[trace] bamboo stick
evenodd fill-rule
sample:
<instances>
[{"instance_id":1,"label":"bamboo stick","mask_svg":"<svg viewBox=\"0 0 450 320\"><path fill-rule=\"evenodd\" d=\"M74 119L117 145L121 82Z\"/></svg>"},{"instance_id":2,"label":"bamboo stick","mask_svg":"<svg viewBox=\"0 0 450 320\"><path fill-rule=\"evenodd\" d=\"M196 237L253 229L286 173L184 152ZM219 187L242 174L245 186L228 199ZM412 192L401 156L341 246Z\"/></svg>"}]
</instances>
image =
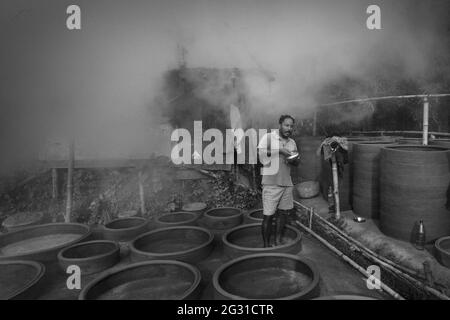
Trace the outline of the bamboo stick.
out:
<instances>
[{"instance_id":1,"label":"bamboo stick","mask_svg":"<svg viewBox=\"0 0 450 320\"><path fill-rule=\"evenodd\" d=\"M332 162L332 168L333 186L333 190L335 201L335 216L336 220L340 220L340 209L339 188L339 184L336 159L336 158L334 151L331 158Z\"/></svg>"},{"instance_id":2,"label":"bamboo stick","mask_svg":"<svg viewBox=\"0 0 450 320\"><path fill-rule=\"evenodd\" d=\"M58 182L58 169L56 168L52 168L52 197L54 200L58 198L59 197Z\"/></svg>"},{"instance_id":3,"label":"bamboo stick","mask_svg":"<svg viewBox=\"0 0 450 320\"><path fill-rule=\"evenodd\" d=\"M144 187L143 185L144 179L142 170L139 170L138 173L138 182L140 201L140 207L141 213L144 217L146 212L145 203L145 196Z\"/></svg>"},{"instance_id":4,"label":"bamboo stick","mask_svg":"<svg viewBox=\"0 0 450 320\"><path fill-rule=\"evenodd\" d=\"M74 142L72 139L69 144L68 174L67 181L67 197L66 210L64 219L66 223L69 223L72 210L73 192L73 181L74 159Z\"/></svg>"},{"instance_id":5,"label":"bamboo stick","mask_svg":"<svg viewBox=\"0 0 450 320\"><path fill-rule=\"evenodd\" d=\"M180 209L181 211L183 204L184 206L184 196L185 184L185 180L181 180L181 189L180 200L181 206L180 204Z\"/></svg>"},{"instance_id":6,"label":"bamboo stick","mask_svg":"<svg viewBox=\"0 0 450 320\"><path fill-rule=\"evenodd\" d=\"M257 189L256 182L256 165L252 164L251 166L252 174L252 185L253 189Z\"/></svg>"},{"instance_id":7,"label":"bamboo stick","mask_svg":"<svg viewBox=\"0 0 450 320\"><path fill-rule=\"evenodd\" d=\"M365 277L369 278L371 275L363 268L350 258L343 253L313 231L302 224L298 221L294 222L305 231L312 235L318 240L342 259L365 276ZM379 278L380 282L380 286L382 290L386 292L394 298L398 300L405 300L404 298L385 284Z\"/></svg>"}]
</instances>

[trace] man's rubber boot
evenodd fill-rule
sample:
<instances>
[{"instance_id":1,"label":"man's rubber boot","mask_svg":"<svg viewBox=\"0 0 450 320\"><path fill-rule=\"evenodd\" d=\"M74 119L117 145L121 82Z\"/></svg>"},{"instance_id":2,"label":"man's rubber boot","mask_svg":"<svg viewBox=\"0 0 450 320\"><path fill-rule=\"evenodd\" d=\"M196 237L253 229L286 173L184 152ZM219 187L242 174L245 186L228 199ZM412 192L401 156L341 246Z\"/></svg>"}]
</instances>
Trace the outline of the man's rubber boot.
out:
<instances>
[{"instance_id":1,"label":"man's rubber boot","mask_svg":"<svg viewBox=\"0 0 450 320\"><path fill-rule=\"evenodd\" d=\"M261 230L262 232L263 244L265 248L269 247L270 240L272 232L272 226L273 216L268 216L264 215L262 223L262 227Z\"/></svg>"},{"instance_id":2,"label":"man's rubber boot","mask_svg":"<svg viewBox=\"0 0 450 320\"><path fill-rule=\"evenodd\" d=\"M276 241L277 245L281 245L284 234L287 217L289 210L279 210L277 218L277 224L276 222L277 227L276 234Z\"/></svg>"}]
</instances>

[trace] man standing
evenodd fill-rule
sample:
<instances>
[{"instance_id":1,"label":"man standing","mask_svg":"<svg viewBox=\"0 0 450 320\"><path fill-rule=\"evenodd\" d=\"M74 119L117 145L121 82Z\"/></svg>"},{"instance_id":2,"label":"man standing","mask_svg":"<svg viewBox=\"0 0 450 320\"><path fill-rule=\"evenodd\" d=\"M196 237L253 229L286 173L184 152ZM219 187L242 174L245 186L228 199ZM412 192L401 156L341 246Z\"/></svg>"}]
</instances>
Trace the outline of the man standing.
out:
<instances>
[{"instance_id":1,"label":"man standing","mask_svg":"<svg viewBox=\"0 0 450 320\"><path fill-rule=\"evenodd\" d=\"M275 245L281 244L281 239L283 231L289 211L293 209L293 185L290 174L290 165L298 165L299 155L295 156L297 149L295 141L291 138L294 127L294 118L289 115L282 115L279 120L279 129L266 134L261 139L258 146L258 152L260 160L263 165L261 173L263 190L262 194L263 208L262 235L265 248L270 245L270 239L272 235L272 222L276 222L275 234L273 236ZM271 170L276 167L278 170Z\"/></svg>"}]
</instances>

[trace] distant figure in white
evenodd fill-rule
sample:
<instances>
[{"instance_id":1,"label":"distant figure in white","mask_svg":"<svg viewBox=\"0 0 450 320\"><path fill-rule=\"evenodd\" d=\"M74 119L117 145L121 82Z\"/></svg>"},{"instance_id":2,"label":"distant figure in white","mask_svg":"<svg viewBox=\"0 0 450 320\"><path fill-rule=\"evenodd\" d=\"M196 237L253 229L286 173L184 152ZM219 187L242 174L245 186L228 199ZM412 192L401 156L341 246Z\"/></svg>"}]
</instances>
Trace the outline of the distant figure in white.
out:
<instances>
[{"instance_id":1,"label":"distant figure in white","mask_svg":"<svg viewBox=\"0 0 450 320\"><path fill-rule=\"evenodd\" d=\"M279 129L266 134L261 139L258 145L258 153L263 167L261 172L263 192L262 191L263 210L262 235L264 247L281 245L283 233L289 211L293 209L293 185L290 174L291 166L297 166L299 162L299 155L296 143L291 137L294 129L295 119L289 115L282 115L279 119ZM279 168L275 173L266 170L273 166L273 160L279 162L274 166ZM274 221L276 225L275 230L271 227ZM273 237L273 243L269 240Z\"/></svg>"}]
</instances>

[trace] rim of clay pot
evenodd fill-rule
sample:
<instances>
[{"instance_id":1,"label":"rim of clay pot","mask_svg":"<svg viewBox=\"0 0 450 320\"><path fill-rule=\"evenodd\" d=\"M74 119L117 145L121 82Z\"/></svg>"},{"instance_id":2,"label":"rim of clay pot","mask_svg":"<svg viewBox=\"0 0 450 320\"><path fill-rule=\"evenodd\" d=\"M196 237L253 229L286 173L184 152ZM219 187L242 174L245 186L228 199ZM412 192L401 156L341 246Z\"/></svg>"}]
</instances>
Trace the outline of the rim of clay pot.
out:
<instances>
[{"instance_id":1,"label":"rim of clay pot","mask_svg":"<svg viewBox=\"0 0 450 320\"><path fill-rule=\"evenodd\" d=\"M167 213L160 216L155 219L157 223L169 225L169 226L172 225L176 226L177 224L184 223L190 223L194 222L199 219L199 217L196 213L187 211L177 211L175 212ZM181 214L186 214L192 217L187 220L172 222L162 221L161 218L167 217L173 215L178 215Z\"/></svg>"},{"instance_id":2,"label":"rim of clay pot","mask_svg":"<svg viewBox=\"0 0 450 320\"><path fill-rule=\"evenodd\" d=\"M190 203L186 203L188 204L182 206L182 211L192 212L204 210L207 208L207 204L203 202L194 202ZM200 208L189 208L189 206L193 206L194 205L200 205Z\"/></svg>"},{"instance_id":3,"label":"rim of clay pot","mask_svg":"<svg viewBox=\"0 0 450 320\"><path fill-rule=\"evenodd\" d=\"M21 264L23 264L31 266L37 271L35 275L32 280L29 281L24 287L20 288L16 291L5 298L7 300L13 299L15 297L23 293L27 290L29 289L37 283L44 275L46 270L45 265L39 262L26 260L11 260L9 261L0 261L0 265Z\"/></svg>"},{"instance_id":4,"label":"rim of clay pot","mask_svg":"<svg viewBox=\"0 0 450 320\"><path fill-rule=\"evenodd\" d=\"M23 257L25 256L39 254L51 251L61 250L61 249L72 245L82 241L89 237L91 235L91 231L90 227L83 224L77 223L51 223L47 224L36 225L27 227L22 229L6 233L0 236L0 238L14 235L14 234L25 233L29 230L34 229L45 229L50 226L75 226L83 228L86 232L82 234L80 233L80 237L76 239L60 245L45 249L38 250L30 252L25 253L21 253L14 255L8 255L4 256L0 255L0 260L10 260L16 257Z\"/></svg>"},{"instance_id":5,"label":"rim of clay pot","mask_svg":"<svg viewBox=\"0 0 450 320\"><path fill-rule=\"evenodd\" d=\"M257 208L259 209L254 209L246 213L246 217L249 219L254 220L257 222L261 222L263 220L262 218L258 218L251 215L255 213L255 212L262 211L263 211L263 208Z\"/></svg>"},{"instance_id":6,"label":"rim of clay pot","mask_svg":"<svg viewBox=\"0 0 450 320\"><path fill-rule=\"evenodd\" d=\"M315 300L380 300L378 299L373 297L367 296L358 295L350 294L340 294L336 295L333 295L323 296L316 298L312 299Z\"/></svg>"},{"instance_id":7,"label":"rim of clay pot","mask_svg":"<svg viewBox=\"0 0 450 320\"><path fill-rule=\"evenodd\" d=\"M149 222L148 219L140 217L128 217L124 218L121 218L115 219L109 222L102 227L105 229L113 232L115 231L120 232L125 231L129 231L141 228L147 223ZM124 221L126 220L137 220L142 221L142 223L131 227L123 228L114 228L108 227L109 224L115 223L119 221Z\"/></svg>"},{"instance_id":8,"label":"rim of clay pot","mask_svg":"<svg viewBox=\"0 0 450 320\"><path fill-rule=\"evenodd\" d=\"M291 226L287 225L286 224L286 228L294 232L295 233L295 237L293 242L287 243L282 245L266 248L256 248L240 246L233 243L228 240L228 237L234 232L247 228L252 228L259 227L262 225L259 223L253 223L249 224L246 224L238 226L228 231L222 235L222 240L225 245L238 250L247 251L253 251L258 254L261 251L266 252L272 250L278 250L290 247L291 246L295 246L298 241L302 239L301 232L297 229Z\"/></svg>"},{"instance_id":9,"label":"rim of clay pot","mask_svg":"<svg viewBox=\"0 0 450 320\"><path fill-rule=\"evenodd\" d=\"M120 247L117 242L108 240L93 240L95 241L90 241L86 242L78 243L63 249L59 252L57 257L58 259L66 262L77 261L88 261L93 259L97 259L109 256L119 251L120 251ZM90 256L82 258L70 258L63 255L67 253L67 251L74 249L75 248L76 248L84 246L96 245L97 244L103 244L112 245L111 250L105 253Z\"/></svg>"},{"instance_id":10,"label":"rim of clay pot","mask_svg":"<svg viewBox=\"0 0 450 320\"><path fill-rule=\"evenodd\" d=\"M36 211L38 212L19 212L12 215L5 219L2 223L3 227L8 228L6 229L12 228L16 228L30 225L30 224L38 222L43 219L44 215L45 214L41 211ZM36 219L34 220L28 221L18 224L11 224L11 220L15 217L14 216L21 214L26 214L29 213L36 215Z\"/></svg>"},{"instance_id":11,"label":"rim of clay pot","mask_svg":"<svg viewBox=\"0 0 450 320\"><path fill-rule=\"evenodd\" d=\"M125 218L138 217L139 212L137 211L139 210L126 210L119 212L117 216L119 217L117 218Z\"/></svg>"},{"instance_id":12,"label":"rim of clay pot","mask_svg":"<svg viewBox=\"0 0 450 320\"><path fill-rule=\"evenodd\" d=\"M170 227L157 229L140 235L133 239L130 244L130 251L138 254L145 255L149 255L162 258L162 259L167 256L186 254L200 250L208 246L212 243L214 239L214 235L207 229L195 226L173 226L175 227ZM177 230L187 230L185 229L192 230L196 230L204 233L208 235L208 240L200 245L196 247L186 250L179 251L166 253L159 253L148 251L144 251L136 248L135 243L145 237L151 235L168 231Z\"/></svg>"},{"instance_id":13,"label":"rim of clay pot","mask_svg":"<svg viewBox=\"0 0 450 320\"><path fill-rule=\"evenodd\" d=\"M358 145L393 145L397 143L393 141L382 140L378 140L380 141L366 141L359 143L355 143Z\"/></svg>"},{"instance_id":14,"label":"rim of clay pot","mask_svg":"<svg viewBox=\"0 0 450 320\"><path fill-rule=\"evenodd\" d=\"M207 210L204 214L204 216L207 216L208 218L219 219L228 219L237 217L243 214L242 210L238 208L234 207L216 207L218 208L214 208ZM210 212L217 210L221 210L223 209L228 209L237 210L238 212L238 213L231 215L224 216L220 216L210 215Z\"/></svg>"},{"instance_id":15,"label":"rim of clay pot","mask_svg":"<svg viewBox=\"0 0 450 320\"><path fill-rule=\"evenodd\" d=\"M445 236L440 238L435 241L435 248L441 253L443 253L450 256L450 249L447 250L442 247L441 244L443 242L450 242L450 236Z\"/></svg>"},{"instance_id":16,"label":"rim of clay pot","mask_svg":"<svg viewBox=\"0 0 450 320\"><path fill-rule=\"evenodd\" d=\"M299 256L290 254L282 253L259 253L257 254L246 255L232 260L224 264L216 270L213 276L213 285L215 289L222 295L228 298L235 300L253 300L250 298L242 297L228 292L223 289L219 282L219 278L222 273L228 268L240 262L257 258L265 258L270 257L285 258L295 260L304 264L311 270L312 274L312 279L311 283L299 292L284 297L269 299L270 300L294 300L301 297L315 289L319 283L319 279L320 275L317 267L310 261L306 259Z\"/></svg>"},{"instance_id":17,"label":"rim of clay pot","mask_svg":"<svg viewBox=\"0 0 450 320\"><path fill-rule=\"evenodd\" d=\"M87 284L81 291L78 298L80 300L87 300L87 295L94 286L110 277L123 272L129 271L133 269L148 265L156 265L160 264L175 265L183 267L191 271L194 276L194 280L192 284L189 288L183 295L180 299L183 300L195 291L199 285L201 280L201 274L199 270L195 267L187 263L179 261L173 260L153 260L151 261L147 261L139 262L131 264L121 267L117 269L111 269L106 271L102 273L103 274Z\"/></svg>"}]
</instances>

